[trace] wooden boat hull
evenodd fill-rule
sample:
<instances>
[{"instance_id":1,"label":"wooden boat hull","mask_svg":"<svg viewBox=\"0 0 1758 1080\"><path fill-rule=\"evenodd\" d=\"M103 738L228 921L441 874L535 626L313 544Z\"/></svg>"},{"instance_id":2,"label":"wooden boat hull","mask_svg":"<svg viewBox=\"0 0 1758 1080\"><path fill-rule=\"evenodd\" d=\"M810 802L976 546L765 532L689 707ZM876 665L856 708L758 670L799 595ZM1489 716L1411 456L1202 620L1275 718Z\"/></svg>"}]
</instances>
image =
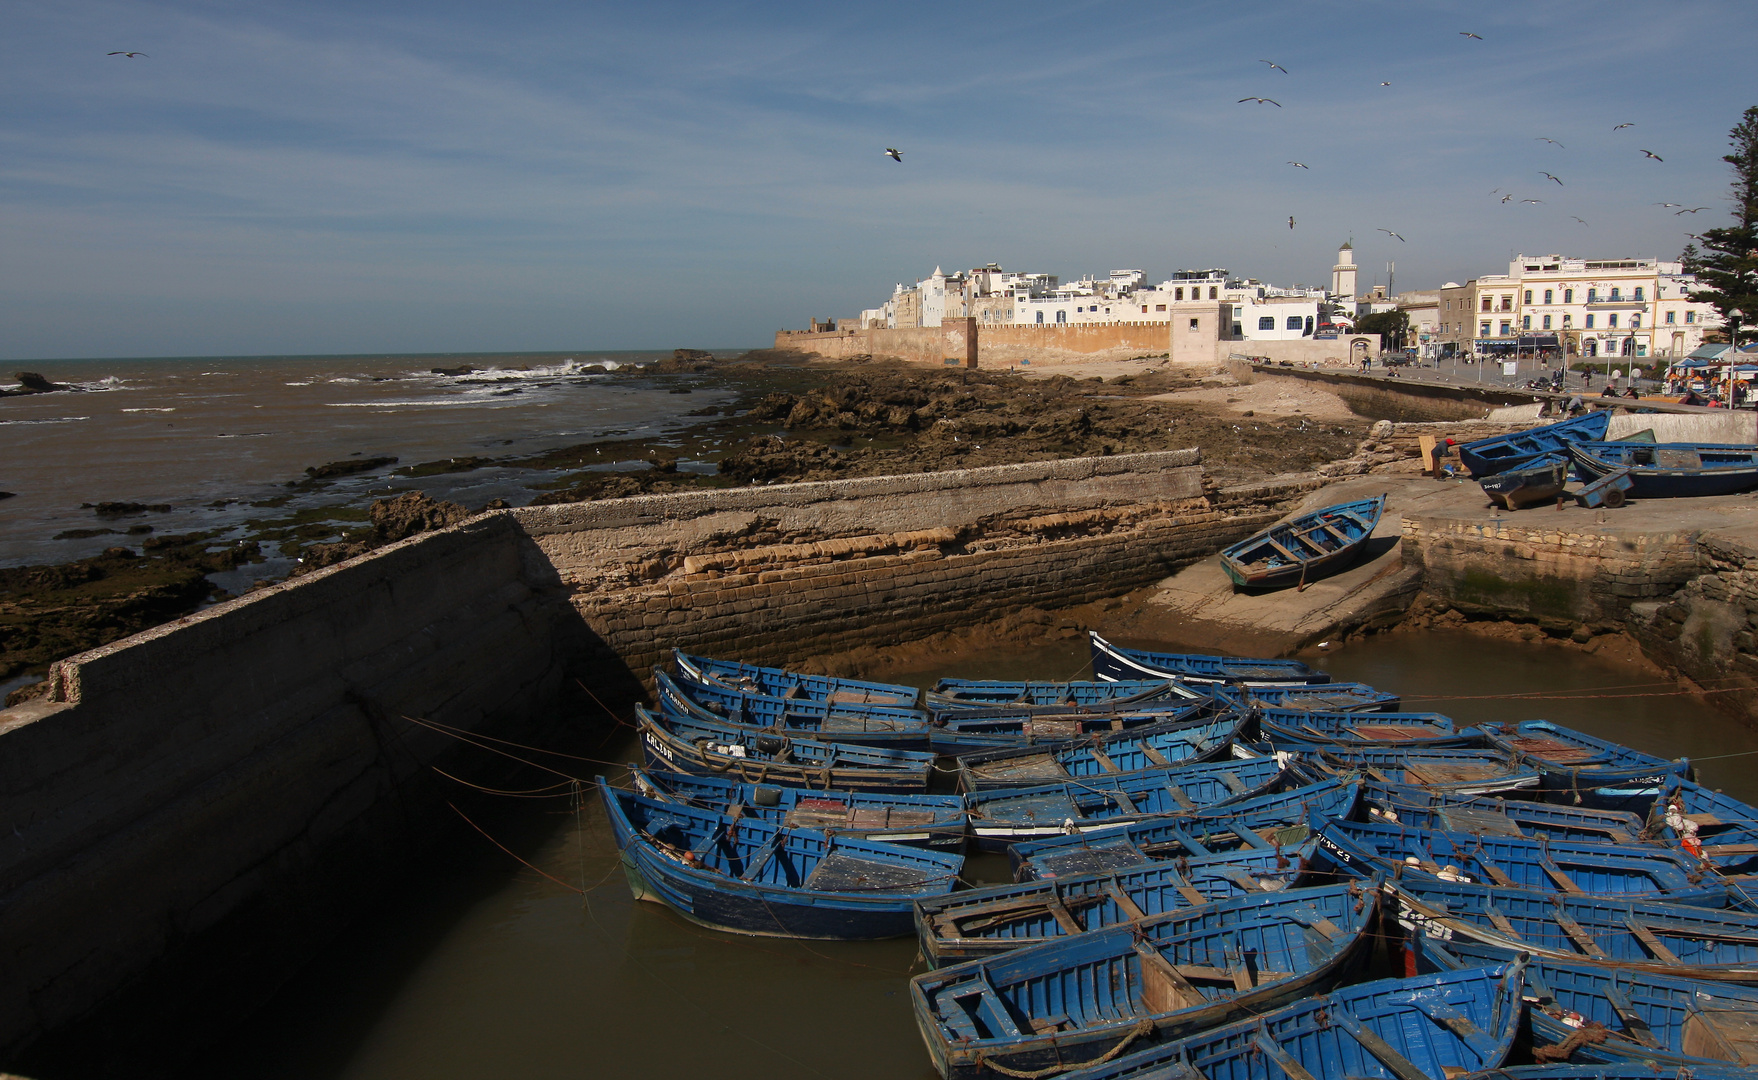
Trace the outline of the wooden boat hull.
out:
<instances>
[{"instance_id":1,"label":"wooden boat hull","mask_svg":"<svg viewBox=\"0 0 1758 1080\"><path fill-rule=\"evenodd\" d=\"M1000 852L1017 843L1123 826L1171 814L1195 812L1268 793L1286 782L1287 772L1277 759L1270 757L1252 760L1232 760L1146 771L1117 779L1099 778L1039 787L975 792L964 797L973 826L972 834L979 850Z\"/></svg>"},{"instance_id":2,"label":"wooden boat hull","mask_svg":"<svg viewBox=\"0 0 1758 1080\"><path fill-rule=\"evenodd\" d=\"M813 740L905 750L929 750L934 726L926 712L889 706L835 705L816 700L774 698L687 679L673 679L655 668L656 696L662 709L676 715L693 717L708 722L773 733L779 731Z\"/></svg>"},{"instance_id":3,"label":"wooden boat hull","mask_svg":"<svg viewBox=\"0 0 1758 1080\"><path fill-rule=\"evenodd\" d=\"M692 655L673 648L674 663L680 674L702 681L717 680L735 689L777 697L798 697L838 704L892 705L913 708L920 705L920 690L910 686L814 675Z\"/></svg>"},{"instance_id":4,"label":"wooden boat hull","mask_svg":"<svg viewBox=\"0 0 1758 1080\"><path fill-rule=\"evenodd\" d=\"M1389 1076L1406 1080L1440 1080L1498 1064L1509 1055L1520 1028L1525 967L1516 963L1419 978L1388 979L1335 989L1258 1017L1248 1018L1122 1056L1110 1062L1067 1074L1072 1080L1286 1080L1293 1077L1334 1080Z\"/></svg>"},{"instance_id":5,"label":"wooden boat hull","mask_svg":"<svg viewBox=\"0 0 1758 1080\"><path fill-rule=\"evenodd\" d=\"M1465 749L1341 746L1321 749L1317 760L1337 773L1359 771L1369 779L1391 784L1423 787L1433 791L1470 796L1528 791L1536 793L1542 781L1540 772L1507 752L1495 749Z\"/></svg>"},{"instance_id":6,"label":"wooden boat hull","mask_svg":"<svg viewBox=\"0 0 1758 1080\"><path fill-rule=\"evenodd\" d=\"M1315 819L1310 822L1317 836L1311 871L1358 878L1381 874L1435 886L1453 883L1440 875L1450 874L1464 884L1489 883L1501 887L1580 897L1589 895L1720 908L1727 902L1727 888L1721 882L1708 880L1692 865L1659 845L1621 846L1544 841L1520 837L1440 832L1385 824Z\"/></svg>"},{"instance_id":7,"label":"wooden boat hull","mask_svg":"<svg viewBox=\"0 0 1758 1080\"><path fill-rule=\"evenodd\" d=\"M1235 585L1242 588L1277 588L1316 580L1354 562L1359 557L1384 511L1385 497L1326 507L1277 525L1225 549L1219 557L1222 568Z\"/></svg>"},{"instance_id":8,"label":"wooden boat hull","mask_svg":"<svg viewBox=\"0 0 1758 1080\"><path fill-rule=\"evenodd\" d=\"M1747 874L1758 872L1758 808L1688 780L1678 780L1670 785L1665 801L1676 804L1676 813L1669 816L1667 806L1661 801L1649 809L1649 824L1654 832L1669 839L1674 846L1704 860L1724 874ZM1688 836L1694 838L1697 850L1692 851L1684 845ZM1687 820L1694 831L1686 827Z\"/></svg>"},{"instance_id":9,"label":"wooden boat hull","mask_svg":"<svg viewBox=\"0 0 1758 1080\"><path fill-rule=\"evenodd\" d=\"M932 755L920 754L893 757L897 764L864 765L832 753L817 761L783 761L754 747L762 737L727 729L685 724L673 718L657 717L638 709L638 728L644 759L651 769L733 778L745 783L766 783L805 788L882 793L926 793L934 767ZM808 746L804 740L790 740L788 752ZM746 751L742 754L732 752L733 747Z\"/></svg>"},{"instance_id":10,"label":"wooden boat hull","mask_svg":"<svg viewBox=\"0 0 1758 1080\"><path fill-rule=\"evenodd\" d=\"M1421 788L1370 781L1363 785L1362 820L1448 832L1520 835L1535 838L1540 834L1552 839L1578 842L1635 845L1643 840L1643 820L1628 812L1589 809L1535 801L1446 794Z\"/></svg>"},{"instance_id":11,"label":"wooden boat hull","mask_svg":"<svg viewBox=\"0 0 1758 1080\"><path fill-rule=\"evenodd\" d=\"M938 712L930 741L932 749L939 754L955 756L990 751L1054 745L1165 724L1195 720L1213 711L1211 700L1206 695L1200 701L1160 705L1151 710L1111 713L1078 710L1052 711L1047 706L1024 711L1007 708L962 708Z\"/></svg>"},{"instance_id":12,"label":"wooden boat hull","mask_svg":"<svg viewBox=\"0 0 1758 1080\"><path fill-rule=\"evenodd\" d=\"M1566 453L1572 443L1602 441L1609 429L1610 411L1596 411L1582 416L1508 435L1490 437L1461 444L1457 447L1461 462L1475 478L1480 479L1524 464L1542 456Z\"/></svg>"},{"instance_id":13,"label":"wooden boat hull","mask_svg":"<svg viewBox=\"0 0 1758 1080\"><path fill-rule=\"evenodd\" d=\"M966 845L969 817L961 797L950 795L906 795L824 791L759 784L747 784L721 778L662 771L647 772L630 765L631 780L636 790L652 799L681 801L697 808L727 814L736 806L741 816L755 816L778 827L805 828L866 841L958 851Z\"/></svg>"},{"instance_id":14,"label":"wooden boat hull","mask_svg":"<svg viewBox=\"0 0 1758 1080\"><path fill-rule=\"evenodd\" d=\"M1244 847L1293 859L1306 855L1297 851L1309 838L1308 816L1346 816L1354 809L1359 793L1359 784L1326 781L1213 808L1204 812L1156 818L1124 826L1014 845L1008 852L1016 881L1109 871L1159 860L1212 855Z\"/></svg>"},{"instance_id":15,"label":"wooden boat hull","mask_svg":"<svg viewBox=\"0 0 1758 1080\"><path fill-rule=\"evenodd\" d=\"M1625 493L1632 498L1701 497L1731 494L1758 487L1758 447L1702 444L1655 444L1624 442L1571 447L1574 462L1584 479L1595 482L1621 469L1627 469L1630 486Z\"/></svg>"},{"instance_id":16,"label":"wooden boat hull","mask_svg":"<svg viewBox=\"0 0 1758 1080\"><path fill-rule=\"evenodd\" d=\"M1417 956L1432 943L1452 947L1473 946L1503 959L1524 952L1553 961L1662 976L1745 984L1758 983L1758 915L1739 910L1600 896L1557 895L1535 891L1411 880L1392 887L1387 915L1396 918L1407 933L1407 948Z\"/></svg>"},{"instance_id":17,"label":"wooden boat hull","mask_svg":"<svg viewBox=\"0 0 1758 1080\"><path fill-rule=\"evenodd\" d=\"M1115 1053L1119 1043L1141 1046L1189 1035L1246 1013L1266 1010L1331 987L1361 971L1372 949L1368 932L1377 904L1375 892L1330 888L1204 906L933 971L911 979L911 995L919 1026L936 1068L949 1080L1007 1075L990 1066L1016 1072L1047 1068L1065 1069Z\"/></svg>"},{"instance_id":18,"label":"wooden boat hull","mask_svg":"<svg viewBox=\"0 0 1758 1080\"><path fill-rule=\"evenodd\" d=\"M1297 856L1254 850L1151 863L1120 871L995 885L917 901L917 931L924 957L933 968L998 954L1202 904L1286 891L1304 884Z\"/></svg>"},{"instance_id":19,"label":"wooden boat hull","mask_svg":"<svg viewBox=\"0 0 1758 1080\"><path fill-rule=\"evenodd\" d=\"M1228 755L1244 715L1225 714L1211 720L1193 722L1175 721L1057 745L988 751L957 756L960 789L966 792L1032 787L1075 779L1115 777L1146 770L1211 761Z\"/></svg>"},{"instance_id":20,"label":"wooden boat hull","mask_svg":"<svg viewBox=\"0 0 1758 1080\"><path fill-rule=\"evenodd\" d=\"M1259 710L1259 742L1285 749L1348 747L1400 749L1433 748L1465 749L1484 745L1477 728L1456 730L1452 719L1437 713L1342 712L1276 708Z\"/></svg>"},{"instance_id":21,"label":"wooden boat hull","mask_svg":"<svg viewBox=\"0 0 1758 1080\"><path fill-rule=\"evenodd\" d=\"M1485 478L1479 483L1482 489L1492 502L1505 509L1515 510L1552 502L1565 491L1570 471L1567 460L1560 456L1545 456Z\"/></svg>"},{"instance_id":22,"label":"wooden boat hull","mask_svg":"<svg viewBox=\"0 0 1758 1080\"><path fill-rule=\"evenodd\" d=\"M1675 780L1692 778L1688 759L1666 760L1541 719L1512 725L1486 723L1482 730L1491 744L1512 754L1542 774L1541 788L1549 798L1573 804L1619 809L1633 802L1651 803Z\"/></svg>"},{"instance_id":23,"label":"wooden boat hull","mask_svg":"<svg viewBox=\"0 0 1758 1080\"><path fill-rule=\"evenodd\" d=\"M1164 653L1124 648L1111 643L1094 631L1088 631L1094 676L1102 681L1126 681L1170 679L1193 685L1208 683L1322 683L1331 681L1329 675L1312 669L1302 662L1288 659L1234 657L1217 655Z\"/></svg>"},{"instance_id":24,"label":"wooden boat hull","mask_svg":"<svg viewBox=\"0 0 1758 1080\"><path fill-rule=\"evenodd\" d=\"M662 903L702 926L746 935L868 941L912 933L914 897L951 892L964 861L958 856L839 839L809 830L780 829L760 822L691 812L673 803L654 803L630 792L617 792L600 778L598 784L632 894L639 899ZM693 826L711 819L715 824L702 842L686 849L660 842L657 835L676 836L688 844L697 834L677 828L679 819ZM735 845L725 838L749 832L754 835L739 850L766 852L736 861L716 862Z\"/></svg>"}]
</instances>

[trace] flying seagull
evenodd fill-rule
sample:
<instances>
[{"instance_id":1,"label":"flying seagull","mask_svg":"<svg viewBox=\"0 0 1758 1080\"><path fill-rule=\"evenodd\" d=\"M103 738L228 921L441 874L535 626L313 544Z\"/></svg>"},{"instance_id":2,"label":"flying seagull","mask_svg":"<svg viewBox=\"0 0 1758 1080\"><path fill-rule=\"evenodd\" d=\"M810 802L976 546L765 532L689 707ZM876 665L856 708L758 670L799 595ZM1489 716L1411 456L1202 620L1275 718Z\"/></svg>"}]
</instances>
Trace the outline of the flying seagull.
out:
<instances>
[{"instance_id":1,"label":"flying seagull","mask_svg":"<svg viewBox=\"0 0 1758 1080\"><path fill-rule=\"evenodd\" d=\"M146 54L135 51L113 51L105 54L109 56L123 56L127 58L144 57L151 58Z\"/></svg>"},{"instance_id":2,"label":"flying seagull","mask_svg":"<svg viewBox=\"0 0 1758 1080\"><path fill-rule=\"evenodd\" d=\"M1561 180L1553 175L1546 172L1541 171L1541 175L1543 175L1548 179L1557 182L1560 186L1564 186Z\"/></svg>"},{"instance_id":3,"label":"flying seagull","mask_svg":"<svg viewBox=\"0 0 1758 1080\"><path fill-rule=\"evenodd\" d=\"M1635 126L1633 123L1627 122L1615 126L1612 130L1615 131Z\"/></svg>"},{"instance_id":4,"label":"flying seagull","mask_svg":"<svg viewBox=\"0 0 1758 1080\"><path fill-rule=\"evenodd\" d=\"M1280 103L1268 98L1260 97L1248 97L1239 99L1237 103L1243 103L1253 101L1261 104L1266 103L1281 107Z\"/></svg>"},{"instance_id":5,"label":"flying seagull","mask_svg":"<svg viewBox=\"0 0 1758 1080\"><path fill-rule=\"evenodd\" d=\"M1292 230L1295 226L1296 222L1294 217L1290 216L1288 219L1288 227Z\"/></svg>"},{"instance_id":6,"label":"flying seagull","mask_svg":"<svg viewBox=\"0 0 1758 1080\"><path fill-rule=\"evenodd\" d=\"M1539 204L1545 202L1543 200L1528 198L1526 199L1522 199L1521 202L1527 204Z\"/></svg>"},{"instance_id":7,"label":"flying seagull","mask_svg":"<svg viewBox=\"0 0 1758 1080\"><path fill-rule=\"evenodd\" d=\"M1494 196L1500 193L1499 187L1488 194L1491 196Z\"/></svg>"},{"instance_id":8,"label":"flying seagull","mask_svg":"<svg viewBox=\"0 0 1758 1080\"><path fill-rule=\"evenodd\" d=\"M1560 148L1566 148L1563 144L1553 139L1546 137L1535 137L1534 141L1544 141Z\"/></svg>"},{"instance_id":9,"label":"flying seagull","mask_svg":"<svg viewBox=\"0 0 1758 1080\"><path fill-rule=\"evenodd\" d=\"M1388 229L1380 228L1376 231L1380 231L1405 243L1405 238L1393 231Z\"/></svg>"},{"instance_id":10,"label":"flying seagull","mask_svg":"<svg viewBox=\"0 0 1758 1080\"><path fill-rule=\"evenodd\" d=\"M1511 201L1514 197L1512 193L1510 193L1503 196L1500 201L1501 203L1505 204Z\"/></svg>"},{"instance_id":11,"label":"flying seagull","mask_svg":"<svg viewBox=\"0 0 1758 1080\"><path fill-rule=\"evenodd\" d=\"M901 151L894 148L886 148L884 154L890 157L901 164L902 158Z\"/></svg>"},{"instance_id":12,"label":"flying seagull","mask_svg":"<svg viewBox=\"0 0 1758 1080\"><path fill-rule=\"evenodd\" d=\"M1692 214L1710 208L1708 207L1696 207L1698 208L1682 209L1675 211L1675 216L1680 216L1686 214Z\"/></svg>"},{"instance_id":13,"label":"flying seagull","mask_svg":"<svg viewBox=\"0 0 1758 1080\"><path fill-rule=\"evenodd\" d=\"M1476 40L1484 40L1481 36L1471 32L1465 32L1461 31L1459 35Z\"/></svg>"},{"instance_id":14,"label":"flying seagull","mask_svg":"<svg viewBox=\"0 0 1758 1080\"><path fill-rule=\"evenodd\" d=\"M1572 216L1572 219L1585 226L1589 224L1581 218Z\"/></svg>"},{"instance_id":15,"label":"flying seagull","mask_svg":"<svg viewBox=\"0 0 1758 1080\"><path fill-rule=\"evenodd\" d=\"M1664 161L1664 159L1648 150L1644 149L1640 151L1648 158L1657 161Z\"/></svg>"},{"instance_id":16,"label":"flying seagull","mask_svg":"<svg viewBox=\"0 0 1758 1080\"><path fill-rule=\"evenodd\" d=\"M1666 208L1671 208L1679 206L1683 204L1675 204L1668 202L1652 204Z\"/></svg>"},{"instance_id":17,"label":"flying seagull","mask_svg":"<svg viewBox=\"0 0 1758 1080\"><path fill-rule=\"evenodd\" d=\"M1304 169L1310 169L1306 164L1295 161L1288 161L1287 164L1296 167Z\"/></svg>"},{"instance_id":18,"label":"flying seagull","mask_svg":"<svg viewBox=\"0 0 1758 1080\"><path fill-rule=\"evenodd\" d=\"M1269 60L1259 60L1274 69L1281 71L1285 74L1288 74L1287 70L1276 63Z\"/></svg>"},{"instance_id":19,"label":"flying seagull","mask_svg":"<svg viewBox=\"0 0 1758 1080\"><path fill-rule=\"evenodd\" d=\"M1393 85L1388 81L1383 81L1378 85L1383 86L1388 86Z\"/></svg>"}]
</instances>

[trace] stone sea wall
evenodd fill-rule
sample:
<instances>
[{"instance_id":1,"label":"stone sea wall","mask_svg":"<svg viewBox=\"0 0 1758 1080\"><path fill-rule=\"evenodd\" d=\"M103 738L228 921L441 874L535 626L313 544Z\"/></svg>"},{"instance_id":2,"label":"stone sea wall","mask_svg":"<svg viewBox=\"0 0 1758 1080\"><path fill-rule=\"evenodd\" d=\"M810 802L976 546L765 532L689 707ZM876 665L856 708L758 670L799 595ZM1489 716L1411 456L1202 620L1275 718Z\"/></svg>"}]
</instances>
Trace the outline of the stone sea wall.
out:
<instances>
[{"instance_id":1,"label":"stone sea wall","mask_svg":"<svg viewBox=\"0 0 1758 1080\"><path fill-rule=\"evenodd\" d=\"M1758 724L1758 527L1738 531L1710 531L1697 536L1697 574L1663 602L1632 604L1629 627L1650 654L1664 657L1673 667L1704 689L1717 704Z\"/></svg>"}]
</instances>

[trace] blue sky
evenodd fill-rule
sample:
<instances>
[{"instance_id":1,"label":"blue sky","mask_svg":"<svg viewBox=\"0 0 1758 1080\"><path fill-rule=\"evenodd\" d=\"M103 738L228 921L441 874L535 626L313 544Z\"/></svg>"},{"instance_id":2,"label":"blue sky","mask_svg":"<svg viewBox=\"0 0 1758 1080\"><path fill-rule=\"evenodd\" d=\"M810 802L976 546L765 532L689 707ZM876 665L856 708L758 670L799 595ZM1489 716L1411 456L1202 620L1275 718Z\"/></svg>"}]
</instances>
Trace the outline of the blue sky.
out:
<instances>
[{"instance_id":1,"label":"blue sky","mask_svg":"<svg viewBox=\"0 0 1758 1080\"><path fill-rule=\"evenodd\" d=\"M1366 282L1396 259L1399 290L1503 271L1511 252L1676 256L1688 232L1726 220L1726 132L1758 98L1758 18L1742 3L922 4L239 3L0 2L0 358L720 347L766 344L774 330L879 304L897 281L984 263L1064 275L1222 266L1275 283L1323 283L1340 241L1353 235ZM1657 201L1712 208L1680 218ZM1235 103L1245 95L1269 95L1283 107ZM1500 204L1493 188L1542 204Z\"/></svg>"}]
</instances>

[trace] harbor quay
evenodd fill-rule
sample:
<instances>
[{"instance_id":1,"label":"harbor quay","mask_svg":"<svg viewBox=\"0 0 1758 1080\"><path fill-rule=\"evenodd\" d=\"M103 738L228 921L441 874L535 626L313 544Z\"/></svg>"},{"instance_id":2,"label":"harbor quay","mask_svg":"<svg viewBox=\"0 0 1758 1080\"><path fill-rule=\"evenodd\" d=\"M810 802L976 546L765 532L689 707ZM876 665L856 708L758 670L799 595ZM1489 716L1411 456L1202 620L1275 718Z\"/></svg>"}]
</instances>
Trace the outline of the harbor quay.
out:
<instances>
[{"instance_id":1,"label":"harbor quay","mask_svg":"<svg viewBox=\"0 0 1758 1080\"><path fill-rule=\"evenodd\" d=\"M1191 627L1163 597L1218 550L1305 506L1396 490L1384 541L1333 595L1315 587L1279 615L1287 648L1410 621L1511 620L1537 638L1574 642L1627 634L1653 660L1751 724L1758 685L1758 505L1751 494L1618 508L1492 512L1472 485L1421 476L1423 436L1484 431L1486 421L1384 421L1349 460L1309 473L1227 488L1208 480L1197 448L964 470L666 494L490 512L362 555L57 663L48 694L0 713L0 953L11 959L0 997L0 1060L15 1060L43 1041L101 1029L120 1042L147 1031L209 1031L260 1004L315 946L331 938L455 824L435 772L461 754L458 734L524 742L545 739L574 686L614 713L647 695L651 668L670 647L755 661L857 670L859 656L939 632L1002 621L1023 611L1079 611L1079 625L1152 637Z\"/></svg>"}]
</instances>

